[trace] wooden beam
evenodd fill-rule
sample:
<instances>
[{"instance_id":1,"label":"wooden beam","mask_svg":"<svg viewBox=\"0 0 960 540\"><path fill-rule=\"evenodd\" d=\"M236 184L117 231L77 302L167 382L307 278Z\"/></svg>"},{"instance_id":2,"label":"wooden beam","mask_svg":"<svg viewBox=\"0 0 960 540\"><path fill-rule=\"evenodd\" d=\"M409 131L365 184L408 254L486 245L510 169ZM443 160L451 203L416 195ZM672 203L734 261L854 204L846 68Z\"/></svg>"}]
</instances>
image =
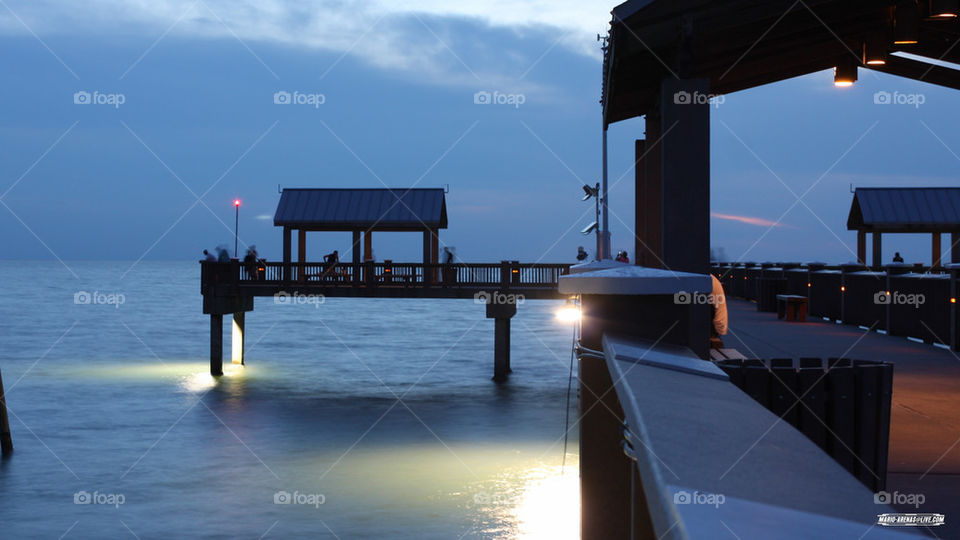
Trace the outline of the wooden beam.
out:
<instances>
[{"instance_id":1,"label":"wooden beam","mask_svg":"<svg viewBox=\"0 0 960 540\"><path fill-rule=\"evenodd\" d=\"M885 66L865 66L869 69L949 88L960 90L960 70L951 69L910 59L894 56L890 56Z\"/></svg>"}]
</instances>

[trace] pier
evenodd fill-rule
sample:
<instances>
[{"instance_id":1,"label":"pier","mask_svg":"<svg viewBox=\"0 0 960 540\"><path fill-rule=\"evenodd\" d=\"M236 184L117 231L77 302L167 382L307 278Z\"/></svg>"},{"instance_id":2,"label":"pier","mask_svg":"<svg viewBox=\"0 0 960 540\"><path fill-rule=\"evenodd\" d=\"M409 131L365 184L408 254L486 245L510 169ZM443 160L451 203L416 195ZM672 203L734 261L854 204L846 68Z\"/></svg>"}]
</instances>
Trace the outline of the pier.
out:
<instances>
[{"instance_id":1,"label":"pier","mask_svg":"<svg viewBox=\"0 0 960 540\"><path fill-rule=\"evenodd\" d=\"M517 301L568 298L558 291L559 278L570 271L571 264L509 261L494 263L439 262L439 230L447 227L445 195L442 189L288 189L283 191L273 223L283 230L283 262L256 261L247 265L235 258L227 262L201 261L201 290L204 314L210 315L210 373L216 376L223 375L223 316L232 315L232 363L243 364L246 314L254 310L255 297L268 298L279 304L295 302L300 298L366 297L415 299L436 298L469 300L485 305L486 317L495 321L494 380L505 381L510 372L510 321L517 311ZM423 235L423 262L413 263L373 260L373 235L382 233L414 232ZM351 262L334 259L318 262L306 261L307 232L350 232L353 238ZM292 260L292 231L297 231L297 261Z\"/></svg>"}]
</instances>

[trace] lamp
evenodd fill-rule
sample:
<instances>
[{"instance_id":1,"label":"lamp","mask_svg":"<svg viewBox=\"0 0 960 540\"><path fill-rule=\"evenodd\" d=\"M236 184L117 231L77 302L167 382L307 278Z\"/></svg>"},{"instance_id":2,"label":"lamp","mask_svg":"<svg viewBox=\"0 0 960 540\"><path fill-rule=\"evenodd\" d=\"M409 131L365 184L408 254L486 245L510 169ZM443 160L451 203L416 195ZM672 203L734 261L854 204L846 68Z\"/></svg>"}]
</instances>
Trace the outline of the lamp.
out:
<instances>
[{"instance_id":1,"label":"lamp","mask_svg":"<svg viewBox=\"0 0 960 540\"><path fill-rule=\"evenodd\" d=\"M557 319L564 322L575 322L580 320L581 312L574 299L569 298L561 309L556 312Z\"/></svg>"},{"instance_id":2,"label":"lamp","mask_svg":"<svg viewBox=\"0 0 960 540\"><path fill-rule=\"evenodd\" d=\"M888 52L887 47L887 41L883 39L871 38L863 43L862 52L862 61L864 65L869 65L874 66L886 64Z\"/></svg>"},{"instance_id":3,"label":"lamp","mask_svg":"<svg viewBox=\"0 0 960 540\"><path fill-rule=\"evenodd\" d=\"M596 230L598 226L598 222L594 221L586 227L581 231L583 235L588 235L595 231Z\"/></svg>"},{"instance_id":4,"label":"lamp","mask_svg":"<svg viewBox=\"0 0 960 540\"><path fill-rule=\"evenodd\" d=\"M960 9L960 0L930 0L930 18L934 19L947 18L956 18Z\"/></svg>"},{"instance_id":5,"label":"lamp","mask_svg":"<svg viewBox=\"0 0 960 540\"><path fill-rule=\"evenodd\" d=\"M900 0L895 4L894 19L894 45L909 45L918 43L919 39L919 22L920 18L919 11L916 0Z\"/></svg>"},{"instance_id":6,"label":"lamp","mask_svg":"<svg viewBox=\"0 0 960 540\"><path fill-rule=\"evenodd\" d=\"M589 200L592 197L597 197L599 193L599 189L585 184L582 189L584 190L585 194L583 201Z\"/></svg>"},{"instance_id":7,"label":"lamp","mask_svg":"<svg viewBox=\"0 0 960 540\"><path fill-rule=\"evenodd\" d=\"M857 80L858 72L857 74L858 64L850 60L839 63L835 70L835 76L834 83L836 87L851 87Z\"/></svg>"}]
</instances>

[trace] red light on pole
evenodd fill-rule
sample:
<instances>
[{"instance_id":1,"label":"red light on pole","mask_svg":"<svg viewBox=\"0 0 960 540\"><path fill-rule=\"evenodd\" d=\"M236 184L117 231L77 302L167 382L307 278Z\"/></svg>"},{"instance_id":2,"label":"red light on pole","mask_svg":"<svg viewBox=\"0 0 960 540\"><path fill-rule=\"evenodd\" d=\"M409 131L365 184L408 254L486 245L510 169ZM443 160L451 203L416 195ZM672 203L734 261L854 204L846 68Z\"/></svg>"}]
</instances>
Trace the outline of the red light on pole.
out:
<instances>
[{"instance_id":1,"label":"red light on pole","mask_svg":"<svg viewBox=\"0 0 960 540\"><path fill-rule=\"evenodd\" d=\"M238 235L239 213L240 202L239 198L234 200L235 212L235 257L233 258L238 258Z\"/></svg>"}]
</instances>

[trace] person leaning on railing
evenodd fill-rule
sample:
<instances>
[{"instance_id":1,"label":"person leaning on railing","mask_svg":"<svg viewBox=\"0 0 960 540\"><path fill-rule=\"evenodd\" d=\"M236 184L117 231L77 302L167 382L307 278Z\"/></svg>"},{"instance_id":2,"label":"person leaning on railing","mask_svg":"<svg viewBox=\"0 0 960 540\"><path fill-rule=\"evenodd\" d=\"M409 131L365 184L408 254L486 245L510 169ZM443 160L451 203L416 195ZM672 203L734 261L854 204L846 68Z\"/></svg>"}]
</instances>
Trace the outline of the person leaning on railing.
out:
<instances>
[{"instance_id":1,"label":"person leaning on railing","mask_svg":"<svg viewBox=\"0 0 960 540\"><path fill-rule=\"evenodd\" d=\"M717 277L711 274L712 284L712 292L710 297L711 313L711 347L718 348L724 346L721 337L727 334L728 330L728 313L725 298L725 294L721 283Z\"/></svg>"}]
</instances>

